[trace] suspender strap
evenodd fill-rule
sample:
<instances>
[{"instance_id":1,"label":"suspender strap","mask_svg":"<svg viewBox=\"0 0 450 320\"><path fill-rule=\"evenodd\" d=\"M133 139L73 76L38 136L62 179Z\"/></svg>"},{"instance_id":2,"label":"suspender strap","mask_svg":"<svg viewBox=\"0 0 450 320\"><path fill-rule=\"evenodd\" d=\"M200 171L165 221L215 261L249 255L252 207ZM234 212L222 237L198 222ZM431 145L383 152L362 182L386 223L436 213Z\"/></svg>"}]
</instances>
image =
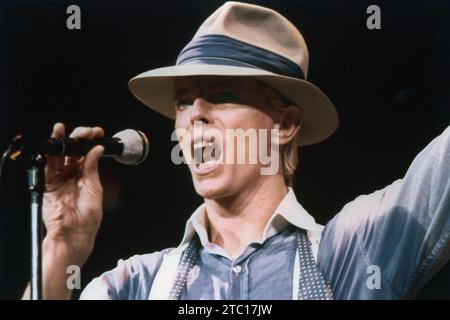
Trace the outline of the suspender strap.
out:
<instances>
[{"instance_id":1,"label":"suspender strap","mask_svg":"<svg viewBox=\"0 0 450 320\"><path fill-rule=\"evenodd\" d=\"M195 265L201 245L195 236L192 241L187 246L175 249L166 255L154 280L149 297L150 300L157 299L162 299L179 300L186 285L189 273ZM293 282L293 300L333 300L331 287L327 284L317 266L313 252L311 243L305 231L301 229L296 230L297 250L295 260ZM316 251L318 242L314 242L315 247Z\"/></svg>"},{"instance_id":2,"label":"suspender strap","mask_svg":"<svg viewBox=\"0 0 450 320\"><path fill-rule=\"evenodd\" d=\"M148 300L167 300L171 291L174 282L174 278L178 273L178 269L183 253L189 245L184 245L169 252L164 255L162 262L154 278Z\"/></svg>"},{"instance_id":3,"label":"suspender strap","mask_svg":"<svg viewBox=\"0 0 450 320\"><path fill-rule=\"evenodd\" d=\"M330 286L327 284L318 268L313 255L310 242L305 231L300 229L296 231L297 241L297 250L299 257L300 265L300 269L298 297L299 300L333 300Z\"/></svg>"},{"instance_id":4,"label":"suspender strap","mask_svg":"<svg viewBox=\"0 0 450 320\"><path fill-rule=\"evenodd\" d=\"M186 285L189 273L195 265L198 256L198 252L201 245L195 236L185 251L181 259L175 279L171 290L169 294L169 300L179 300L182 292Z\"/></svg>"}]
</instances>

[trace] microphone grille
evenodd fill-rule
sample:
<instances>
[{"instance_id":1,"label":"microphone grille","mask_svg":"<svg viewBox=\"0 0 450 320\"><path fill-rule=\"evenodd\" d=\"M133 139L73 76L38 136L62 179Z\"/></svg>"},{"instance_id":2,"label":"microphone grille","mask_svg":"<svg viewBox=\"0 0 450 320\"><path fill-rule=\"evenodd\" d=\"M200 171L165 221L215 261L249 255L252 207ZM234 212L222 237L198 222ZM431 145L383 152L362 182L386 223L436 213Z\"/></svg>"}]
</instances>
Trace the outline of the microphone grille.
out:
<instances>
[{"instance_id":1,"label":"microphone grille","mask_svg":"<svg viewBox=\"0 0 450 320\"><path fill-rule=\"evenodd\" d=\"M123 144L124 148L122 155L118 156L113 156L115 160L123 164L130 165L137 165L143 162L147 158L149 150L149 142L147 136L143 132L136 130L131 129L127 129L117 133L112 137L119 138Z\"/></svg>"}]
</instances>

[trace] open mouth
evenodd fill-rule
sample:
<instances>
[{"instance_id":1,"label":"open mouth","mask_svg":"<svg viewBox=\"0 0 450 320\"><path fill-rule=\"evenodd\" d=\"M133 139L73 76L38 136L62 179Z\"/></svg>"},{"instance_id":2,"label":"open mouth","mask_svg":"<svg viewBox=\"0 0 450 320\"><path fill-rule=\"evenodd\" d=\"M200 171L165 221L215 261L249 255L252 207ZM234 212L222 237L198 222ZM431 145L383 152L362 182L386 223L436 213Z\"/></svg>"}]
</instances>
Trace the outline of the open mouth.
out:
<instances>
[{"instance_id":1,"label":"open mouth","mask_svg":"<svg viewBox=\"0 0 450 320\"><path fill-rule=\"evenodd\" d=\"M217 144L214 137L206 137L204 136L194 140L192 146L192 151L195 168L201 168L199 169L211 167L219 163L219 161L221 158L222 152L218 143Z\"/></svg>"}]
</instances>

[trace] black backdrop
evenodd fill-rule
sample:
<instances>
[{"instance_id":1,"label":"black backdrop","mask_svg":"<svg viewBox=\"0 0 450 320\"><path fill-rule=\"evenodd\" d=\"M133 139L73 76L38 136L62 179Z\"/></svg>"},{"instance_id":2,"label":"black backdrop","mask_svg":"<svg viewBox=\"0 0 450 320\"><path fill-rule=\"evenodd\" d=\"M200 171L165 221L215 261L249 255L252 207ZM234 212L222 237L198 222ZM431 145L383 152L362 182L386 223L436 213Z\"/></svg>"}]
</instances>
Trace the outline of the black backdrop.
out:
<instances>
[{"instance_id":1,"label":"black backdrop","mask_svg":"<svg viewBox=\"0 0 450 320\"><path fill-rule=\"evenodd\" d=\"M82 271L82 287L95 276L113 267L119 259L176 245L180 241L186 218L202 202L193 189L188 169L170 162L172 122L151 111L134 98L127 89L127 82L132 76L149 69L173 64L180 49L190 40L196 29L223 1L155 1L121 1L1 0L0 8L0 149L4 150L12 137L19 132L50 133L53 122L62 121L71 129L79 125L102 125L109 135L127 127L141 129L151 137L150 159L138 167L126 167L107 159L101 162L101 171L105 189L104 220L92 255ZM322 224L327 222L343 205L357 196L383 187L403 175L416 154L450 123L450 3L446 1L301 1L251 1L268 6L280 12L300 28L309 46L311 61L309 79L323 89L336 104L341 118L340 130L325 143L300 149L300 167L296 176L295 190L304 207ZM29 250L27 199L24 169L20 164L8 164L2 181L3 189L0 217L0 297L14 299L20 296L28 276ZM450 265L448 264L419 294L420 298L450 298ZM367 30L366 25L366 9L371 3L381 6L381 30ZM75 3L81 7L81 30L66 29L66 7Z\"/></svg>"}]
</instances>

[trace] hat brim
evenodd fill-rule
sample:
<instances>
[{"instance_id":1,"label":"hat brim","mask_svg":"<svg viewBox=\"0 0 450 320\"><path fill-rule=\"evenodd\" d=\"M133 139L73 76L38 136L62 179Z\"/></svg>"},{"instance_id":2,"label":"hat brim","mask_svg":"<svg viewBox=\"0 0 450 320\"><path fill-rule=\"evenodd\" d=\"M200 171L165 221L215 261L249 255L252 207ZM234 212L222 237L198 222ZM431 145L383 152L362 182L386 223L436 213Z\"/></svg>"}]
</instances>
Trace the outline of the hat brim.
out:
<instances>
[{"instance_id":1,"label":"hat brim","mask_svg":"<svg viewBox=\"0 0 450 320\"><path fill-rule=\"evenodd\" d=\"M333 104L319 88L307 81L279 75L259 69L230 66L193 64L167 67L151 70L138 75L129 81L129 88L135 97L154 110L169 118L175 119L174 96L174 80L179 77L196 76L220 76L251 77L266 83L302 109L302 126L298 137L300 146L313 144L323 141L335 132L339 124L338 114Z\"/></svg>"}]
</instances>

